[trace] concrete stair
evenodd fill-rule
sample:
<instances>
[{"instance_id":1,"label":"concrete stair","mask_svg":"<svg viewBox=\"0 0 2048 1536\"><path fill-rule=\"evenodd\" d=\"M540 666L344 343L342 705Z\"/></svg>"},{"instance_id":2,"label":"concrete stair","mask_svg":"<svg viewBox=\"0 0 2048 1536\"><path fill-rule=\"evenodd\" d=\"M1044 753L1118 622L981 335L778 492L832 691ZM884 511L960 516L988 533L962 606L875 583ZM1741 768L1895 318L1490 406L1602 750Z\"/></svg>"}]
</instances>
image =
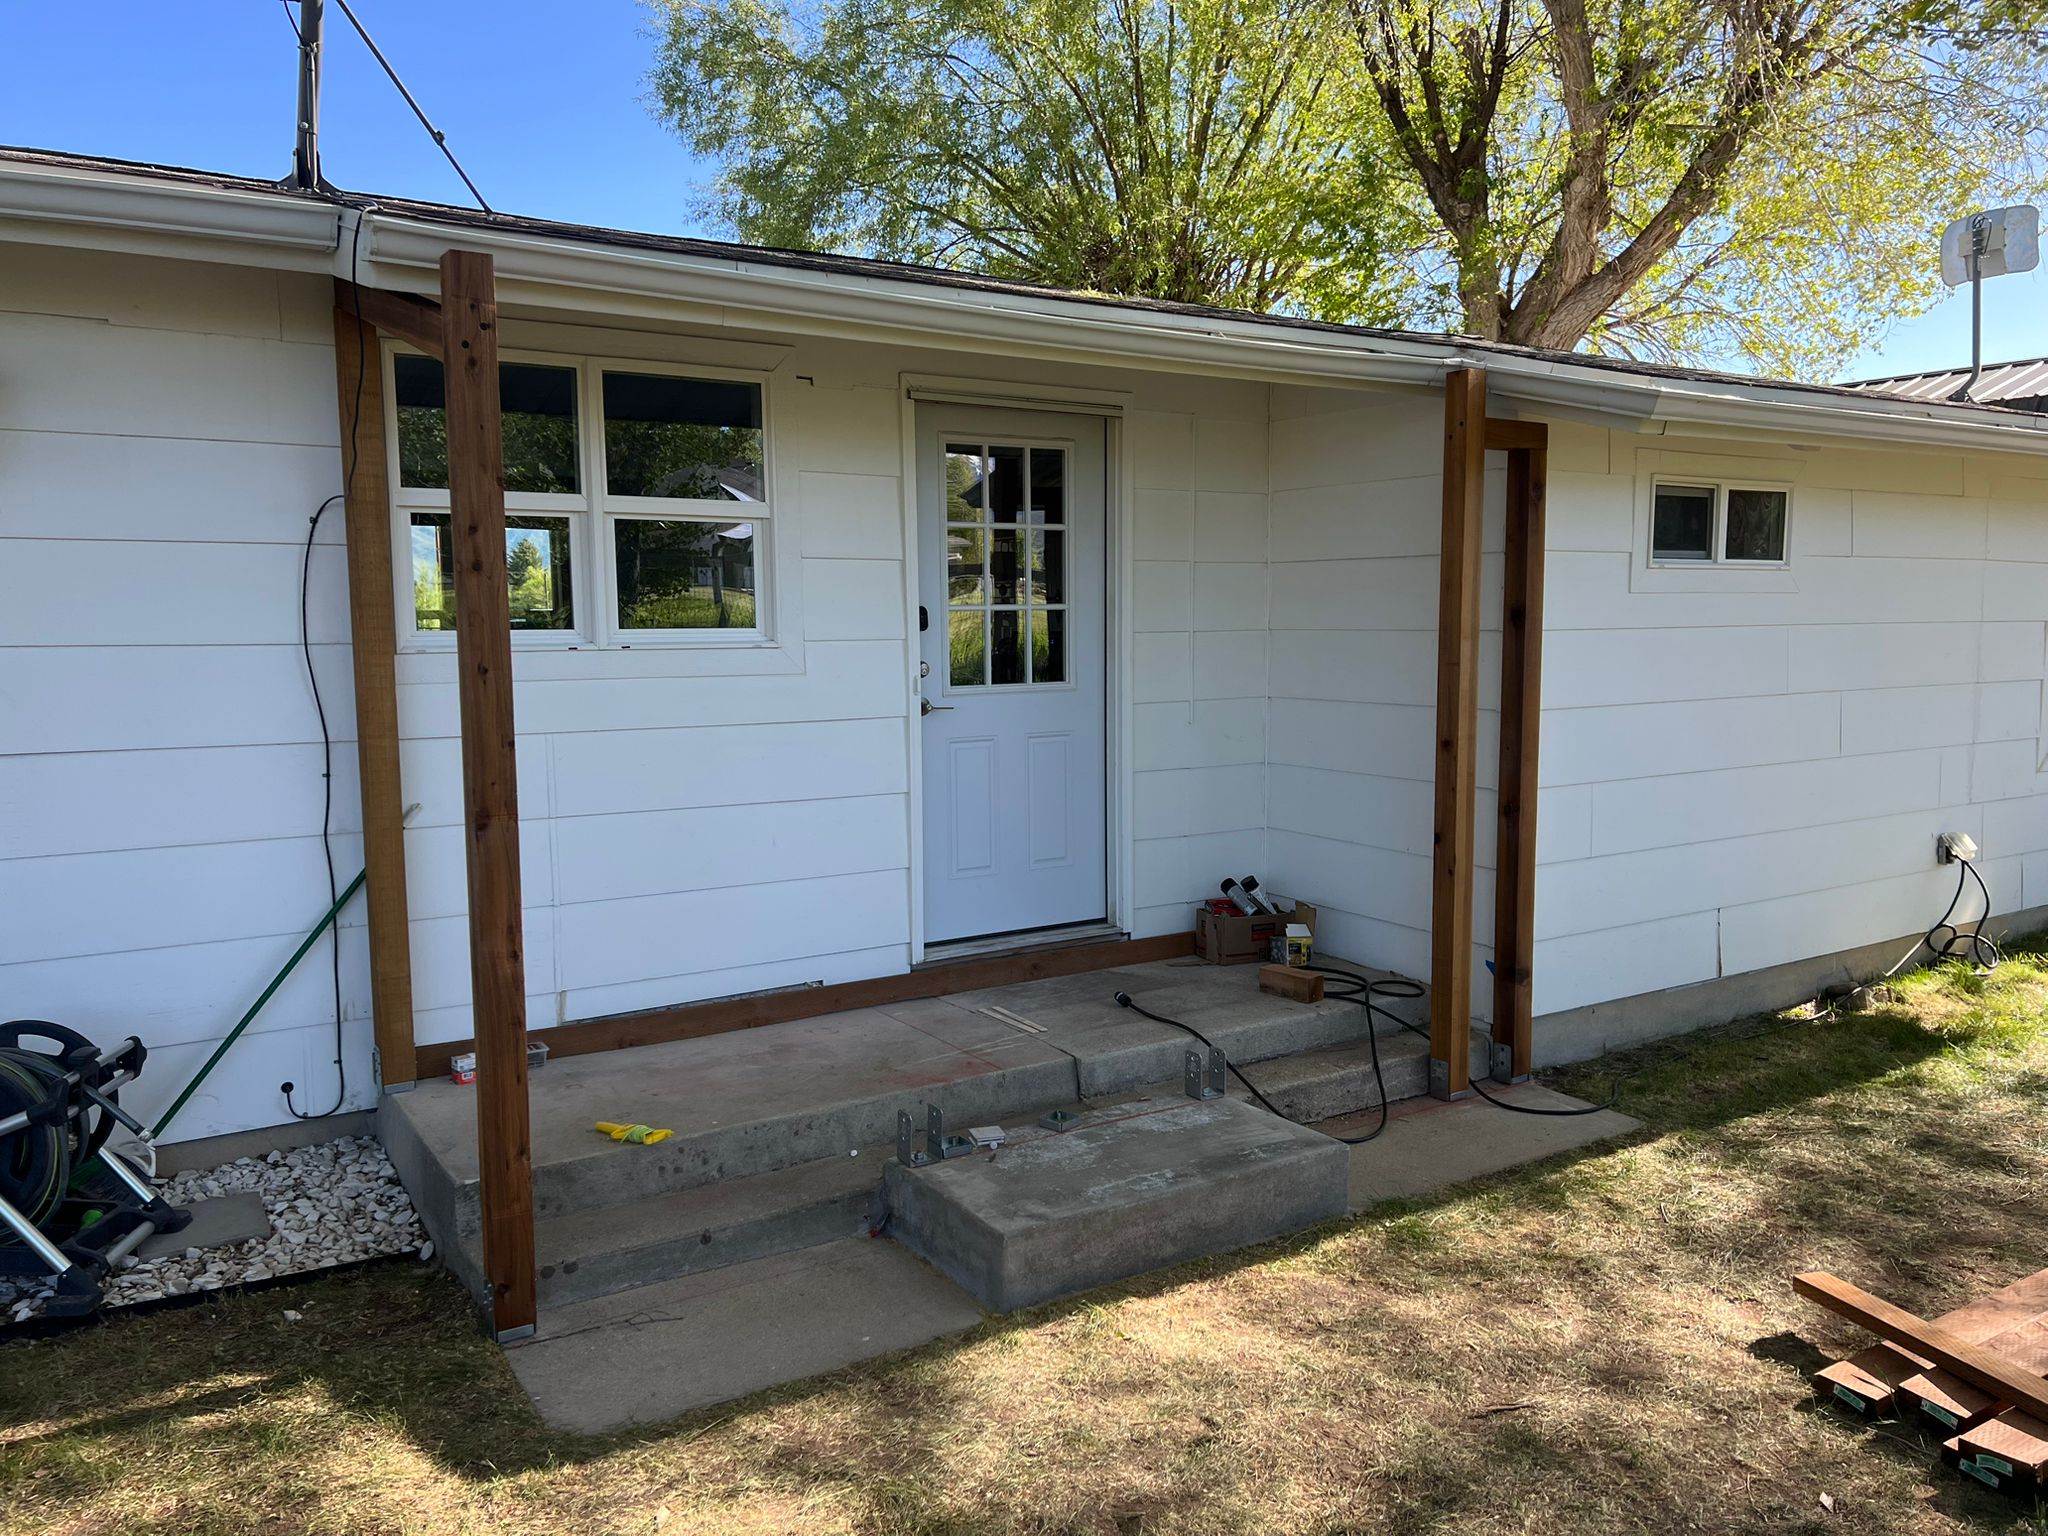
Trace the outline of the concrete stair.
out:
<instances>
[{"instance_id":1,"label":"concrete stair","mask_svg":"<svg viewBox=\"0 0 2048 1536\"><path fill-rule=\"evenodd\" d=\"M922 1128L926 1102L939 1104L951 1131L989 1123L1029 1130L1046 1109L1099 1106L1146 1092L1175 1093L1191 1038L1113 1005L1112 993L1126 990L1150 1010L1199 1028L1296 1120L1319 1120L1378 1105L1360 1007L1335 1000L1305 1006L1258 992L1255 967L1218 968L1183 960L791 1022L720 1036L555 1060L531 1077L533 1174L541 1306L562 1307L846 1238L868 1230L902 1110ZM436 1081L384 1101L378 1131L447 1263L481 1298L483 1286L473 1089ZM1412 1097L1426 1089L1426 1042L1389 1025L1379 1041L1389 1099ZM656 1146L617 1145L592 1130L600 1118L671 1127L675 1135ZM983 1012L994 1004L1031 1023L1026 1029Z\"/></svg>"}]
</instances>

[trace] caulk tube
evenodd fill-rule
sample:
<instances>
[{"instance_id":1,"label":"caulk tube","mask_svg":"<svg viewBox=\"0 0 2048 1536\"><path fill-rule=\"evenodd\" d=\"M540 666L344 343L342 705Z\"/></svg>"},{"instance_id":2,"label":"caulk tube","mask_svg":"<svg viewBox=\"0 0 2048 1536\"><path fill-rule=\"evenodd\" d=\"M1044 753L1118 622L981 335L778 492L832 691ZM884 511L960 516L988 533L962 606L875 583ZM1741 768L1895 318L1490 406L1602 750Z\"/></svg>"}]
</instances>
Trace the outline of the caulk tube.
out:
<instances>
[{"instance_id":1,"label":"caulk tube","mask_svg":"<svg viewBox=\"0 0 2048 1536\"><path fill-rule=\"evenodd\" d=\"M1221 884L1220 888L1225 897L1229 899L1242 915L1249 916L1264 915L1256 899L1249 895L1236 879L1226 878Z\"/></svg>"}]
</instances>

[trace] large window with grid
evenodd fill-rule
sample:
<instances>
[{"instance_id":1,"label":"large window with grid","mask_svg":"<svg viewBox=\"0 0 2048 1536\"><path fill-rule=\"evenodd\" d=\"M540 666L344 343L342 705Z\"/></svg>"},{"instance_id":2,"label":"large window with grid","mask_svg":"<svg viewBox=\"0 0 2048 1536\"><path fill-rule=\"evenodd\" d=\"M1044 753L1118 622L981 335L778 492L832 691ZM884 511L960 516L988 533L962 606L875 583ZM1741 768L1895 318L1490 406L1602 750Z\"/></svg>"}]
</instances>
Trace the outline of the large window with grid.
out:
<instances>
[{"instance_id":1,"label":"large window with grid","mask_svg":"<svg viewBox=\"0 0 2048 1536\"><path fill-rule=\"evenodd\" d=\"M948 442L945 447L948 681L952 689L1067 684L1068 585L1066 503L1068 450L1058 445Z\"/></svg>"},{"instance_id":2,"label":"large window with grid","mask_svg":"<svg viewBox=\"0 0 2048 1536\"><path fill-rule=\"evenodd\" d=\"M512 628L531 642L609 645L750 643L770 633L767 548L772 520L764 383L759 377L657 364L509 355L499 363L507 521L506 553ZM411 586L410 629L417 639L452 633L456 623L447 479L446 415L441 364L431 357L395 350L390 357L393 480Z\"/></svg>"}]
</instances>

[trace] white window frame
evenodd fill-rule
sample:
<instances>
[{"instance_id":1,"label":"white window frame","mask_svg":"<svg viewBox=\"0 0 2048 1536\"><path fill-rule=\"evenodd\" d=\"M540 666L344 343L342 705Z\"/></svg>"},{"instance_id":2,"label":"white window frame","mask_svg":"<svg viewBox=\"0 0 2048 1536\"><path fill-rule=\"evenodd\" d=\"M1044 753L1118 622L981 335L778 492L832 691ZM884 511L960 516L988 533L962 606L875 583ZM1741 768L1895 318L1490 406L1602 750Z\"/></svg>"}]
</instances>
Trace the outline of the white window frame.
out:
<instances>
[{"instance_id":1,"label":"white window frame","mask_svg":"<svg viewBox=\"0 0 2048 1536\"><path fill-rule=\"evenodd\" d=\"M699 652L781 649L778 609L795 574L778 561L775 513L783 503L773 375L769 370L649 359L505 348L499 361L571 370L576 377L579 494L506 492L507 514L564 517L569 523L573 628L558 631L517 629L510 635L515 649L530 652L593 650ZM608 496L605 486L602 380L606 370L750 383L761 391L764 498L760 503ZM750 522L755 528L756 627L749 629L626 629L617 623L617 576L611 528L615 517L676 521ZM400 475L395 356L428 356L415 347L386 338L382 346L386 468L390 496L395 606L400 652L453 653L455 632L420 630L415 623L411 519L415 513L450 511L448 489L404 486Z\"/></svg>"},{"instance_id":2,"label":"white window frame","mask_svg":"<svg viewBox=\"0 0 2048 1536\"><path fill-rule=\"evenodd\" d=\"M775 607L779 585L774 577L777 489L772 446L775 436L773 392L768 374L760 370L626 358L586 358L585 401L593 429L589 448L593 458L593 538L599 545L596 568L602 571L603 606L597 617L599 643L625 650L665 646L696 649L771 645L776 634ZM611 495L607 487L606 437L602 411L603 378L606 371L753 384L759 392L761 409L763 499L758 502ZM753 525L756 625L750 629L629 629L618 623L618 580L613 523L625 519L719 523L747 522Z\"/></svg>"},{"instance_id":3,"label":"white window frame","mask_svg":"<svg viewBox=\"0 0 2048 1536\"><path fill-rule=\"evenodd\" d=\"M1650 568L1661 570L1715 570L1782 571L1790 568L1792 546L1793 486L1788 482L1742 477L1689 476L1680 470L1655 472L1650 479L1646 551ZM1655 505L1658 491L1662 488L1712 490L1713 503L1708 555L1706 559L1658 558L1655 543ZM1784 519L1781 538L1784 555L1778 560L1733 559L1726 556L1727 508L1730 491L1774 492L1784 496Z\"/></svg>"}]
</instances>

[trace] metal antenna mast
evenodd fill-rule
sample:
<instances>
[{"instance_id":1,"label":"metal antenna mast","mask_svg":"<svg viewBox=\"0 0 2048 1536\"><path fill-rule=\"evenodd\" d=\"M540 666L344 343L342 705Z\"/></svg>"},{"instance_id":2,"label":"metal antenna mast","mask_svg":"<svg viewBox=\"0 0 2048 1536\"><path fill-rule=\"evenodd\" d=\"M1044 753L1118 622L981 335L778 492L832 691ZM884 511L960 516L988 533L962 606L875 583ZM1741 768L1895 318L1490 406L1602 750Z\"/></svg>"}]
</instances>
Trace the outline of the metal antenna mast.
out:
<instances>
[{"instance_id":1,"label":"metal antenna mast","mask_svg":"<svg viewBox=\"0 0 2048 1536\"><path fill-rule=\"evenodd\" d=\"M299 0L299 65L297 123L292 184L302 190L318 190L322 185L319 162L319 129L324 0Z\"/></svg>"}]
</instances>

